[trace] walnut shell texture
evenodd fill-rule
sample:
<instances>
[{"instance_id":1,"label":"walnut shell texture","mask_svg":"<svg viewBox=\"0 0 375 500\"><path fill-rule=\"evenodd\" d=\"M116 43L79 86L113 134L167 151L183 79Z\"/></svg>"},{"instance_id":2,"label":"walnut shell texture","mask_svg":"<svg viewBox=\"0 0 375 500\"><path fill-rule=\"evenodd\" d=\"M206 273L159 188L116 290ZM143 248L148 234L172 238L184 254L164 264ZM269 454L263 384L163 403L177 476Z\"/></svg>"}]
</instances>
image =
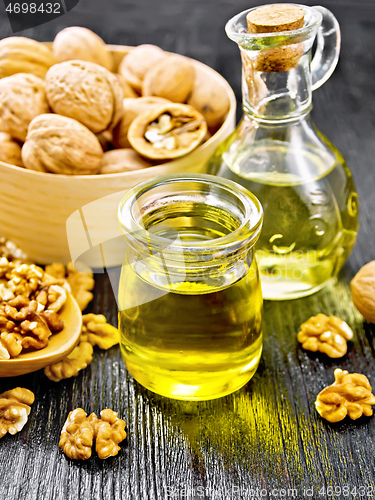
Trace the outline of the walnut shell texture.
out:
<instances>
[{"instance_id":1,"label":"walnut shell texture","mask_svg":"<svg viewBox=\"0 0 375 500\"><path fill-rule=\"evenodd\" d=\"M162 60L152 67L147 72L144 78L142 89L142 96L157 96L162 97L174 102L185 102L193 88L195 77L195 71L192 65L182 57L176 56L172 56Z\"/></svg>"},{"instance_id":2,"label":"walnut shell texture","mask_svg":"<svg viewBox=\"0 0 375 500\"><path fill-rule=\"evenodd\" d=\"M114 135L113 144L118 148L131 148L127 135L131 122L140 114L151 110L158 106L171 102L163 98L150 96L152 97L130 98L125 98L123 101L123 107L124 111L122 119L114 131Z\"/></svg>"},{"instance_id":3,"label":"walnut shell texture","mask_svg":"<svg viewBox=\"0 0 375 500\"><path fill-rule=\"evenodd\" d=\"M99 133L112 128L118 123L122 116L123 111L122 107L123 93L121 86L116 76L100 65L84 61L73 60L57 64L48 71L46 78L46 91L48 102L55 113L76 119L86 126L94 133Z\"/></svg>"},{"instance_id":4,"label":"walnut shell texture","mask_svg":"<svg viewBox=\"0 0 375 500\"><path fill-rule=\"evenodd\" d=\"M371 261L360 269L350 283L353 302L355 306L365 319L369 322L375 324L375 261Z\"/></svg>"},{"instance_id":5,"label":"walnut shell texture","mask_svg":"<svg viewBox=\"0 0 375 500\"><path fill-rule=\"evenodd\" d=\"M224 87L215 80L207 78L201 75L196 78L193 89L189 97L187 102L198 110L204 117L207 123L208 127L216 127L222 124L225 116L229 109L230 103L228 95Z\"/></svg>"},{"instance_id":6,"label":"walnut shell texture","mask_svg":"<svg viewBox=\"0 0 375 500\"><path fill-rule=\"evenodd\" d=\"M79 60L86 61L98 64L110 71L112 71L114 64L112 54L106 48L106 44L99 36L89 29L82 27L73 26L64 29L58 33L53 42L53 53L55 58L58 63L70 60Z\"/></svg>"},{"instance_id":7,"label":"walnut shell texture","mask_svg":"<svg viewBox=\"0 0 375 500\"><path fill-rule=\"evenodd\" d=\"M147 162L138 155L135 150L128 148L122 149L112 150L104 153L102 163L100 169L100 174L105 174L125 172L133 171L153 166Z\"/></svg>"},{"instance_id":8,"label":"walnut shell texture","mask_svg":"<svg viewBox=\"0 0 375 500\"><path fill-rule=\"evenodd\" d=\"M128 133L128 138L131 145L140 155L153 160L167 160L180 157L190 152L200 145L206 136L207 126L203 116L193 107L185 104L173 103L159 106L148 112L138 115L131 123ZM169 138L175 142L175 146L171 149L164 147L155 147L146 137L149 128L159 121L163 117L170 117L172 128L168 133ZM177 124L174 130L173 120Z\"/></svg>"},{"instance_id":9,"label":"walnut shell texture","mask_svg":"<svg viewBox=\"0 0 375 500\"><path fill-rule=\"evenodd\" d=\"M18 73L31 73L43 79L51 66L56 62L53 57L52 50L48 47L41 43L24 37L9 37L0 41L0 78L6 77Z\"/></svg>"},{"instance_id":10,"label":"walnut shell texture","mask_svg":"<svg viewBox=\"0 0 375 500\"><path fill-rule=\"evenodd\" d=\"M44 81L33 74L20 73L7 77L0 80L0 116L2 125L11 136L23 142L26 139L28 127L33 118L41 114L49 112L49 108L45 93Z\"/></svg>"},{"instance_id":11,"label":"walnut shell texture","mask_svg":"<svg viewBox=\"0 0 375 500\"><path fill-rule=\"evenodd\" d=\"M134 48L122 60L119 67L119 73L122 74L127 81L133 88L141 93L143 80L147 71L158 62L168 56L161 48L153 45L144 44Z\"/></svg>"},{"instance_id":12,"label":"walnut shell texture","mask_svg":"<svg viewBox=\"0 0 375 500\"><path fill-rule=\"evenodd\" d=\"M97 137L86 127L76 120L66 117L53 114L43 114L35 118L30 124L26 141L22 149L22 159L26 168L38 171L69 175L84 175L97 173L102 160L103 152Z\"/></svg>"},{"instance_id":13,"label":"walnut shell texture","mask_svg":"<svg viewBox=\"0 0 375 500\"><path fill-rule=\"evenodd\" d=\"M115 73L115 75L119 82L122 88L123 92L124 98L136 98L139 96L138 95L133 88L132 88L123 75L119 73Z\"/></svg>"},{"instance_id":14,"label":"walnut shell texture","mask_svg":"<svg viewBox=\"0 0 375 500\"><path fill-rule=\"evenodd\" d=\"M14 140L12 138L10 134L0 132L0 161L13 165L23 167L21 155L21 146Z\"/></svg>"}]
</instances>

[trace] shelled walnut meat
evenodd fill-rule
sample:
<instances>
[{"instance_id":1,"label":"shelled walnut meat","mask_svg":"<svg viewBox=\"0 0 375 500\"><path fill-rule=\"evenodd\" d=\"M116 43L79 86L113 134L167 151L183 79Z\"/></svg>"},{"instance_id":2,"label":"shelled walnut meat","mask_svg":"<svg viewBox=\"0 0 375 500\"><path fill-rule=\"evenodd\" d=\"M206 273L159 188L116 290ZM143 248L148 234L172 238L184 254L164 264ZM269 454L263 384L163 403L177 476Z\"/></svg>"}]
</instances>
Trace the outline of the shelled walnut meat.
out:
<instances>
[{"instance_id":1,"label":"shelled walnut meat","mask_svg":"<svg viewBox=\"0 0 375 500\"><path fill-rule=\"evenodd\" d=\"M149 96L151 97L129 98L125 98L123 101L123 111L124 111L122 119L114 130L114 134L113 141L116 148L130 148L131 146L128 137L128 130L133 120L139 115L152 110L161 105L171 103L166 99L159 97Z\"/></svg>"},{"instance_id":2,"label":"shelled walnut meat","mask_svg":"<svg viewBox=\"0 0 375 500\"><path fill-rule=\"evenodd\" d=\"M84 175L97 173L102 162L103 151L97 137L86 127L76 120L63 116L52 114L44 114L35 118L30 124L27 137L22 149L22 159L26 168L38 171L69 175Z\"/></svg>"},{"instance_id":3,"label":"shelled walnut meat","mask_svg":"<svg viewBox=\"0 0 375 500\"><path fill-rule=\"evenodd\" d=\"M17 73L31 73L43 80L49 68L56 63L50 48L43 44L34 40L24 37L9 37L0 41L0 78L8 77Z\"/></svg>"},{"instance_id":4,"label":"shelled walnut meat","mask_svg":"<svg viewBox=\"0 0 375 500\"><path fill-rule=\"evenodd\" d=\"M18 356L23 349L27 349L31 347L35 349L42 349L48 345L49 338L53 333L57 333L63 329L63 323L56 313L51 310L43 310L37 300L31 300L21 295L7 302L0 305L0 359L8 359Z\"/></svg>"},{"instance_id":5,"label":"shelled walnut meat","mask_svg":"<svg viewBox=\"0 0 375 500\"><path fill-rule=\"evenodd\" d=\"M73 296L77 302L81 310L84 311L92 299L94 294L91 291L95 285L92 269L80 262L76 262L76 264L80 270L76 269L71 261L65 266L61 263L53 263L45 267L45 271L48 275L60 280L65 278L69 285Z\"/></svg>"},{"instance_id":6,"label":"shelled walnut meat","mask_svg":"<svg viewBox=\"0 0 375 500\"><path fill-rule=\"evenodd\" d=\"M80 342L78 346L75 347L71 353L60 361L46 367L44 370L45 375L51 380L55 382L59 382L63 379L70 378L78 375L79 371L83 370L91 363L93 356L93 346L88 342Z\"/></svg>"},{"instance_id":7,"label":"shelled walnut meat","mask_svg":"<svg viewBox=\"0 0 375 500\"><path fill-rule=\"evenodd\" d=\"M25 424L26 424L31 410L30 405L34 403L35 397L31 391L24 388L18 387L0 394L0 438L1 438L8 433L13 435L21 431Z\"/></svg>"},{"instance_id":8,"label":"shelled walnut meat","mask_svg":"<svg viewBox=\"0 0 375 500\"><path fill-rule=\"evenodd\" d=\"M303 323L297 337L303 348L310 351L315 352L319 351L327 355L332 358L339 358L345 355L347 351L347 341L353 339L353 332L347 323L335 316L328 317L324 314L318 314L317 316L313 316Z\"/></svg>"},{"instance_id":9,"label":"shelled walnut meat","mask_svg":"<svg viewBox=\"0 0 375 500\"><path fill-rule=\"evenodd\" d=\"M123 111L122 107L123 93L121 86L115 75L99 65L84 61L73 60L54 65L48 72L46 76L46 94L49 103L54 112L77 120L96 134L112 128L118 123L122 116Z\"/></svg>"},{"instance_id":10,"label":"shelled walnut meat","mask_svg":"<svg viewBox=\"0 0 375 500\"><path fill-rule=\"evenodd\" d=\"M335 382L321 391L318 395L315 404L316 409L322 417L332 423L342 421L347 415L353 420L359 419L362 415L371 416L373 413L372 407L375 403L375 397L372 393L372 388L366 376L361 374L354 373L350 374L346 371L339 369L334 370Z\"/></svg>"},{"instance_id":11,"label":"shelled walnut meat","mask_svg":"<svg viewBox=\"0 0 375 500\"><path fill-rule=\"evenodd\" d=\"M70 60L79 60L86 61L98 64L110 71L112 71L114 65L113 58L109 50L106 49L106 44L99 36L89 29L82 27L73 26L64 29L57 34L53 43L53 55L58 63Z\"/></svg>"},{"instance_id":12,"label":"shelled walnut meat","mask_svg":"<svg viewBox=\"0 0 375 500\"><path fill-rule=\"evenodd\" d=\"M46 98L44 81L32 74L19 73L0 80L0 117L3 129L16 139L23 142L26 138L29 124L36 116L49 112L49 106Z\"/></svg>"},{"instance_id":13,"label":"shelled walnut meat","mask_svg":"<svg viewBox=\"0 0 375 500\"><path fill-rule=\"evenodd\" d=\"M79 371L83 370L91 363L93 356L93 346L97 346L101 349L108 349L119 343L120 338L118 329L108 323L104 315L96 315L91 313L83 316L82 328L79 343L69 355L58 362L46 367L44 370L45 375L51 380L55 382L78 375Z\"/></svg>"},{"instance_id":14,"label":"shelled walnut meat","mask_svg":"<svg viewBox=\"0 0 375 500\"><path fill-rule=\"evenodd\" d=\"M51 335L61 331L65 325L57 313L61 310L67 300L67 292L64 281L55 280L49 276L40 268L32 264L21 263L16 260L10 261L5 257L0 257L0 359L9 359L18 356L22 350L30 348L41 349L47 346Z\"/></svg>"},{"instance_id":15,"label":"shelled walnut meat","mask_svg":"<svg viewBox=\"0 0 375 500\"><path fill-rule=\"evenodd\" d=\"M154 109L147 113L143 113L133 120L128 131L128 139L133 148L141 155L151 159L165 160L179 157L184 155L196 148L204 140L207 130L207 125L202 115L192 107L188 105L174 103L161 106Z\"/></svg>"},{"instance_id":16,"label":"shelled walnut meat","mask_svg":"<svg viewBox=\"0 0 375 500\"><path fill-rule=\"evenodd\" d=\"M96 441L96 451L100 459L105 459L111 456L116 456L121 448L117 445L126 438L125 423L123 420L118 418L117 413L110 409L105 409L100 412L101 417L99 420L94 412L88 418L85 411L81 408L77 408L70 412L62 430L59 443L60 447L68 458L85 460L91 457L94 438Z\"/></svg>"}]
</instances>

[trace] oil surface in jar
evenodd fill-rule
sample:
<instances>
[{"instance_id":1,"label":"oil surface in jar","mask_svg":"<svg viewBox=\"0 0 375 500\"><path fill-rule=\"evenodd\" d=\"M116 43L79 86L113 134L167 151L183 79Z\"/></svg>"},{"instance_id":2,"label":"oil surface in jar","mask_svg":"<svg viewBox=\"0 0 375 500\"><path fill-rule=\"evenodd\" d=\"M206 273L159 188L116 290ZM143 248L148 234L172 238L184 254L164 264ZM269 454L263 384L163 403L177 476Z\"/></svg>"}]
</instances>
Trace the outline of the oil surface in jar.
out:
<instances>
[{"instance_id":1,"label":"oil surface in jar","mask_svg":"<svg viewBox=\"0 0 375 500\"><path fill-rule=\"evenodd\" d=\"M250 253L246 260L242 276L234 283L224 288L220 288L220 278L213 276L197 280L187 276L179 282L169 283L154 268L150 273L146 266L138 266L135 262L123 266L119 291L119 323L122 353L128 369L135 379L147 388L159 394L179 399L207 400L228 394L244 385L256 371L262 351L262 298L258 273L255 261ZM236 221L228 219L228 214L219 210L207 216L207 207L203 208L198 204L187 207L184 202L179 217L165 217L162 226L147 220L146 225L150 231L168 238L169 228L178 230L182 241L208 241L227 234L236 228ZM126 307L130 302L139 304L130 308Z\"/></svg>"}]
</instances>

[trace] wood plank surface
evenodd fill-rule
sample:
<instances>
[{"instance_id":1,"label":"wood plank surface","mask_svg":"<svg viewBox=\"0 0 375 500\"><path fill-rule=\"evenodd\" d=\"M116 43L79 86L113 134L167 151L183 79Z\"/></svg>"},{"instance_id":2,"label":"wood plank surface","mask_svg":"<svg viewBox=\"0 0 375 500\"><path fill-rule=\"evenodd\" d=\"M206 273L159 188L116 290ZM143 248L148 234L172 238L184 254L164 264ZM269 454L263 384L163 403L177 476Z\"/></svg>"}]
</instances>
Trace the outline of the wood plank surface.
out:
<instances>
[{"instance_id":1,"label":"wood plank surface","mask_svg":"<svg viewBox=\"0 0 375 500\"><path fill-rule=\"evenodd\" d=\"M117 346L105 352L96 349L92 364L75 378L57 383L49 381L42 372L16 378L0 379L0 391L17 386L31 388L36 397L27 425L15 436L8 435L0 440L0 498L5 500L121 500L148 500L174 498L204 499L303 498L368 499L375 495L375 417L330 424L321 419L314 408L315 398L322 388L332 383L334 367L366 374L375 387L375 327L364 322L352 305L348 282L361 265L375 258L375 175L374 170L375 62L373 48L375 44L375 3L371 0L322 2L335 13L342 27L342 54L338 67L329 81L314 93L313 121L343 153L353 173L361 203L361 228L355 249L338 280L312 297L288 302L266 302L264 309L264 351L258 371L246 386L230 396L205 403L186 403L159 397L143 389L127 372ZM214 67L230 82L240 99L240 59L237 46L225 37L223 26L233 14L258 3L244 0L81 0L77 7L61 18L20 34L42 40L51 40L60 29L69 25L83 25L95 30L109 43L127 44L154 43L168 50L188 55ZM113 408L127 423L128 436L118 456L102 461L95 456L85 462L69 461L58 447L59 435L68 412L78 406L95 413L106 407ZM354 328L355 336L344 359L329 361L326 357L301 350L296 339L297 328L306 318L319 312L341 316ZM104 314L112 324L117 324L117 307L108 276L97 274L94 299L88 310ZM0 10L1 37L11 35L3 6ZM118 270L111 270L114 279Z\"/></svg>"}]
</instances>

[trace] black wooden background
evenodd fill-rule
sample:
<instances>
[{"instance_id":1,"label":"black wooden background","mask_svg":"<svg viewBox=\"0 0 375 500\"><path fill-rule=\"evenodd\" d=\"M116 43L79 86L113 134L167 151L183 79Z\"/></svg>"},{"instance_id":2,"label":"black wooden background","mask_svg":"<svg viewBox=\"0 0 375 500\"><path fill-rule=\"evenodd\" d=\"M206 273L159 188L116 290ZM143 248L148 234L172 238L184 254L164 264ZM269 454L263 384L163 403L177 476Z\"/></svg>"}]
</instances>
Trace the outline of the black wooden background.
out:
<instances>
[{"instance_id":1,"label":"black wooden background","mask_svg":"<svg viewBox=\"0 0 375 500\"><path fill-rule=\"evenodd\" d=\"M17 386L29 387L37 395L28 423L20 434L0 439L0 498L8 500L121 499L213 498L217 499L290 498L355 498L366 499L375 496L375 417L331 425L321 419L314 408L315 397L323 387L333 382L333 371L336 366L365 374L375 387L375 328L364 322L351 303L348 282L360 266L375 258L375 179L374 170L375 148L375 4L374 0L332 0L322 2L338 17L342 30L342 51L339 65L330 80L314 94L313 120L344 154L352 170L361 200L361 227L356 247L337 283L309 298L283 303L265 302L265 346L260 367L250 383L233 395L206 403L184 403L155 396L142 388L128 375L117 347L107 352L96 350L93 363L76 378L56 383L49 381L42 372L12 379L0 379L0 391ZM218 70L229 81L240 98L240 58L236 45L225 37L224 24L234 14L258 3L253 0L80 0L79 4L67 14L47 24L19 33L42 41L51 40L61 28L72 25L88 26L110 43L131 45L150 43L196 58ZM110 406L126 420L128 437L117 457L102 461L94 457L83 463L68 460L57 445L61 428L69 411L79 406L92 413ZM324 356L308 354L299 348L296 339L297 327L309 316L320 312L339 315L355 329L355 338L345 358L330 362ZM110 322L117 323L116 305L107 275L97 275L95 298L89 310L106 314ZM2 4L0 10L0 33L3 38L12 34Z\"/></svg>"}]
</instances>

